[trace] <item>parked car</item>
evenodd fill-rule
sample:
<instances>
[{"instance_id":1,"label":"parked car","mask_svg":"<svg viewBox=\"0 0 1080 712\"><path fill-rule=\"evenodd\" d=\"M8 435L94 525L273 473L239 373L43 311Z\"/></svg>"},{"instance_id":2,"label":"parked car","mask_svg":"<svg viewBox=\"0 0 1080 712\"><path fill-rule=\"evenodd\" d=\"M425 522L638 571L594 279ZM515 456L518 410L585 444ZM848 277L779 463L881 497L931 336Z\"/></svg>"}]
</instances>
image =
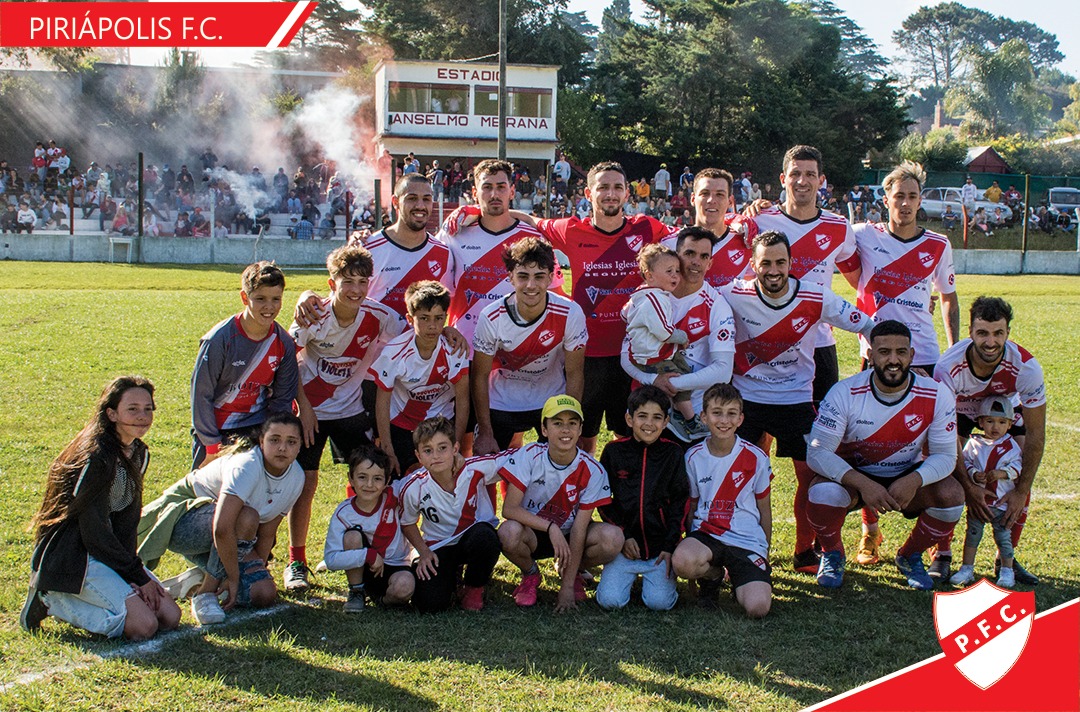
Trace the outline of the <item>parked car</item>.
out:
<instances>
[{"instance_id":1,"label":"parked car","mask_svg":"<svg viewBox=\"0 0 1080 712\"><path fill-rule=\"evenodd\" d=\"M960 212L962 204L960 187L927 187L922 190L922 204L917 216L921 222L931 218L940 220L942 214L945 210L946 205L952 205L955 211ZM1000 208L1006 222L1012 223L1013 217L1013 211L1003 203L996 203L985 200L983 191L979 190L977 194L974 206L976 210L980 207L985 208L988 214L992 215L995 209Z\"/></svg>"},{"instance_id":2,"label":"parked car","mask_svg":"<svg viewBox=\"0 0 1080 712\"><path fill-rule=\"evenodd\" d=\"M1080 189L1069 187L1056 187L1049 190L1047 202L1050 210L1059 226L1066 229L1077 219L1075 211L1080 207Z\"/></svg>"}]
</instances>

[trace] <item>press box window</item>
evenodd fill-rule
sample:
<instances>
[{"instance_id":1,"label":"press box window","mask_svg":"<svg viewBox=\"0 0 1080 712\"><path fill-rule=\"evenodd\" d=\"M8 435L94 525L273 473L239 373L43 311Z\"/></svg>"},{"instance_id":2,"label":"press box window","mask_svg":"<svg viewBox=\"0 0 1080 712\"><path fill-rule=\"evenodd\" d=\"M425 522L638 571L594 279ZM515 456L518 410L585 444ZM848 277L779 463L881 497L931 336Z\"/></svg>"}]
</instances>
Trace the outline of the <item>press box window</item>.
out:
<instances>
[{"instance_id":1,"label":"press box window","mask_svg":"<svg viewBox=\"0 0 1080 712\"><path fill-rule=\"evenodd\" d=\"M508 116L538 118L550 118L552 114L552 90L541 88L508 87ZM498 86L477 86L474 101L474 114L484 116L498 116Z\"/></svg>"},{"instance_id":2,"label":"press box window","mask_svg":"<svg viewBox=\"0 0 1080 712\"><path fill-rule=\"evenodd\" d=\"M468 112L468 103L469 89L468 85L456 85L423 83L391 82L389 86L388 107L391 112L464 114Z\"/></svg>"}]
</instances>

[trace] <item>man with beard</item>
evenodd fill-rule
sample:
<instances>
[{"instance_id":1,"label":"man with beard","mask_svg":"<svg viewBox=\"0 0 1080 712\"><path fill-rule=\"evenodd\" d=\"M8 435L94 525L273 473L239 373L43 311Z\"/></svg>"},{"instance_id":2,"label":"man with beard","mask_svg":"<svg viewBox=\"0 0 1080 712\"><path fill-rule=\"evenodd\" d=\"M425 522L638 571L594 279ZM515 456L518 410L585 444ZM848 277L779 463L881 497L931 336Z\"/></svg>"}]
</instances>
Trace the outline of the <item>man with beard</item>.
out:
<instances>
[{"instance_id":1,"label":"man with beard","mask_svg":"<svg viewBox=\"0 0 1080 712\"><path fill-rule=\"evenodd\" d=\"M855 333L868 332L873 326L872 319L817 282L790 277L792 257L787 237L781 232L767 231L754 237L752 264L756 280L735 280L721 290L733 313L735 329L735 356L732 382L739 390L744 400L744 420L738 431L739 436L753 444L764 443L766 433L777 440L776 456L792 458L797 483L794 501L796 534L793 569L805 573L816 573L820 564L813 547L814 533L806 517L807 490L814 475L806 464L806 437L815 419L812 385L815 371L813 352L820 324L827 324Z\"/></svg>"},{"instance_id":2,"label":"man with beard","mask_svg":"<svg viewBox=\"0 0 1080 712\"><path fill-rule=\"evenodd\" d=\"M717 238L713 244L711 261L704 279L712 287L719 289L738 278L753 278L753 273L750 265L751 255L744 242L742 235L728 228L727 217L734 218L734 201L732 194L734 179L728 171L715 168L704 168L690 180L692 191L690 201L694 208L694 225L712 232ZM663 240L662 244L678 252L676 244L678 234L672 234Z\"/></svg>"},{"instance_id":3,"label":"man with beard","mask_svg":"<svg viewBox=\"0 0 1080 712\"><path fill-rule=\"evenodd\" d=\"M1046 393L1042 366L1028 351L1009 339L1013 310L1002 298L981 296L973 302L970 311L969 338L956 343L941 356L934 376L955 395L957 407L957 427L961 447L971 434L982 398L998 395L1008 397L1017 416L1009 432L1022 448L1022 467L1014 489L1005 496L1007 506L1004 525L1010 527L1014 548L1018 542L1026 520L1032 485L1044 452L1046 415ZM986 523L993 516L986 503L987 491L977 485L961 470L954 475L964 487L969 514ZM936 577L948 578L951 559L951 531L940 539L930 573ZM1026 585L1038 585L1039 579L1014 561L1016 582Z\"/></svg>"},{"instance_id":4,"label":"man with beard","mask_svg":"<svg viewBox=\"0 0 1080 712\"><path fill-rule=\"evenodd\" d=\"M836 384L823 399L811 432L807 462L817 475L810 486L808 515L823 551L817 577L819 586L838 589L843 583L845 556L840 532L847 512L866 505L879 513L898 510L908 518L917 518L912 533L896 553L896 566L911 588L930 591L934 583L923 566L922 553L944 535L950 536L963 511L964 492L958 481L950 476L957 461L955 398L945 385L910 369L914 356L909 328L895 319L876 324L870 334L872 367Z\"/></svg>"},{"instance_id":5,"label":"man with beard","mask_svg":"<svg viewBox=\"0 0 1080 712\"><path fill-rule=\"evenodd\" d=\"M839 266L850 278L857 277L857 306L864 312L880 320L896 319L911 330L914 368L932 377L940 352L931 309L933 291L937 291L942 301L942 315L947 345L951 347L959 336L959 301L956 293L952 251L948 238L918 226L916 216L921 204L921 190L927 176L921 165L906 161L891 172L883 181L885 205L888 209L888 222L884 224L864 223L855 227L857 254ZM878 563L882 536L873 509L863 509L863 535L856 561L860 566ZM864 368L869 366L869 344L861 338Z\"/></svg>"}]
</instances>

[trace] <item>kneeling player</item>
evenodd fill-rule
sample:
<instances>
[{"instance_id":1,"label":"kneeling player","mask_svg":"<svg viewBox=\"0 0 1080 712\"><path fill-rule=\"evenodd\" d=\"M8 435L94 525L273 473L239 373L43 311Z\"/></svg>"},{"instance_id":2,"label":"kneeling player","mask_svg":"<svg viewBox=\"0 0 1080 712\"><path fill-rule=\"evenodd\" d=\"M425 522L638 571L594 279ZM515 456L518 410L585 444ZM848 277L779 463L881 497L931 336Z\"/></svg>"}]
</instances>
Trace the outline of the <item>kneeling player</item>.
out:
<instances>
[{"instance_id":1,"label":"kneeling player","mask_svg":"<svg viewBox=\"0 0 1080 712\"><path fill-rule=\"evenodd\" d=\"M955 400L946 386L910 370L914 356L909 329L903 323L889 319L874 326L869 339L872 370L863 371L836 384L823 400L810 435L808 463L818 475L810 486L808 516L824 552L816 579L822 587L837 588L843 583L845 555L840 532L847 512L864 505L880 512L897 511L917 520L909 537L896 553L896 565L910 587L925 591L933 588L933 580L925 570L921 553L945 535L950 536L963 511L964 491L951 474L956 463ZM923 454L928 443L929 455Z\"/></svg>"},{"instance_id":2,"label":"kneeling player","mask_svg":"<svg viewBox=\"0 0 1080 712\"><path fill-rule=\"evenodd\" d=\"M344 607L346 614L363 612L368 596L375 602L391 605L408 603L414 592L415 579L409 564L413 552L399 525L398 515L401 481L390 487L390 459L383 451L370 445L360 445L349 458L349 483L356 494L339 505L331 518L325 542L324 559L329 570L345 570L349 586L349 595Z\"/></svg>"},{"instance_id":3,"label":"kneeling player","mask_svg":"<svg viewBox=\"0 0 1080 712\"><path fill-rule=\"evenodd\" d=\"M498 530L504 553L522 572L522 582L514 591L515 602L524 608L535 605L541 577L536 560L555 557L561 579L556 612L573 609L587 597L580 568L606 564L614 558L623 545L623 533L613 525L591 521L592 510L611 501L607 474L594 458L578 448L583 422L581 406L575 398L564 395L550 397L542 409L542 433L549 442L530 444L510 454L499 475L508 482L502 513L505 520Z\"/></svg>"},{"instance_id":4,"label":"kneeling player","mask_svg":"<svg viewBox=\"0 0 1080 712\"><path fill-rule=\"evenodd\" d=\"M418 581L413 603L420 612L447 610L451 604L459 576L464 568L459 603L464 610L478 611L484 607L484 591L501 553L493 495L503 457L498 455L465 458L460 454L453 423L442 416L421 422L413 434L417 457L422 468L407 476L401 491L401 521L404 534L419 553L416 571ZM417 525L423 516L423 532Z\"/></svg>"},{"instance_id":5,"label":"kneeling player","mask_svg":"<svg viewBox=\"0 0 1080 712\"><path fill-rule=\"evenodd\" d=\"M724 568L728 571L736 600L751 618L763 618L771 608L771 568L768 559L772 528L770 494L772 471L768 456L759 448L737 436L736 432L743 421L743 402L738 390L730 384L716 384L707 389L703 397L702 419L711 435L686 453L686 467L690 488L690 508L693 513L691 531L675 550L672 561L676 576L699 579L701 601L715 604Z\"/></svg>"}]
</instances>

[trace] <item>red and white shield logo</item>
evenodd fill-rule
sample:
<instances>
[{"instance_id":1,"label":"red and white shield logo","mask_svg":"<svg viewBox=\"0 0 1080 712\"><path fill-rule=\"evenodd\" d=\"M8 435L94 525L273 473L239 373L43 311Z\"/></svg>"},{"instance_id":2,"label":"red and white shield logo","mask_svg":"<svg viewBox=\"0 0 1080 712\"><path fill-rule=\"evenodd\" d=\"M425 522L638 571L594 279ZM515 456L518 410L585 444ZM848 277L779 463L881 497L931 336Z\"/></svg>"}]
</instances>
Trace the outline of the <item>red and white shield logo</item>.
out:
<instances>
[{"instance_id":1,"label":"red and white shield logo","mask_svg":"<svg viewBox=\"0 0 1080 712\"><path fill-rule=\"evenodd\" d=\"M435 277L439 277L442 272L442 265L436 260L428 260L427 264L431 274Z\"/></svg>"},{"instance_id":2,"label":"red and white shield logo","mask_svg":"<svg viewBox=\"0 0 1080 712\"><path fill-rule=\"evenodd\" d=\"M1016 663L1029 640L1035 612L1035 597L1033 592L1016 592L1000 588L984 579L959 592L936 593L934 597L933 614L937 636L947 659L972 683L985 690L1000 680Z\"/></svg>"},{"instance_id":3,"label":"red and white shield logo","mask_svg":"<svg viewBox=\"0 0 1080 712\"><path fill-rule=\"evenodd\" d=\"M643 236L634 234L625 236L625 240L629 249L636 252L640 249L643 244L644 240Z\"/></svg>"}]
</instances>

